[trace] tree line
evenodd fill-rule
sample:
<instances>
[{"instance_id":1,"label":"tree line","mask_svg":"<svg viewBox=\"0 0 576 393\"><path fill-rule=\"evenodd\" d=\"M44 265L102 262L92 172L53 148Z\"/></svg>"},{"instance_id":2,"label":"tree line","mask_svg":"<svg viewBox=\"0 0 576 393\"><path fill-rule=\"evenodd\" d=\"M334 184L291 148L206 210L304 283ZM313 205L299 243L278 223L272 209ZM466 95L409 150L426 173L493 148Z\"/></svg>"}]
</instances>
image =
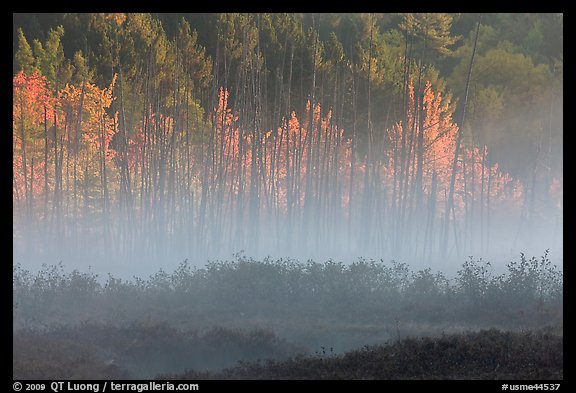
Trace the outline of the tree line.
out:
<instances>
[{"instance_id":1,"label":"tree line","mask_svg":"<svg viewBox=\"0 0 576 393\"><path fill-rule=\"evenodd\" d=\"M561 229L562 189L562 159L556 154L562 140L561 96L562 56L543 44L562 15L526 15L533 26L517 51L513 41L500 40L502 15L396 14L212 14L208 15L140 14L63 14L50 16L59 25L34 34L34 16L17 16L35 38L29 43L23 28L18 29L14 58L13 103L13 184L15 245L24 253L81 252L96 258L119 256L126 258L207 257L217 252L287 253L325 249L393 256L429 258L487 251L498 241L517 241L543 221ZM497 231L505 223L514 222L515 236L505 239ZM506 139L518 134L519 152L507 147ZM468 40L452 32L457 28L463 32L474 16Z\"/></svg>"}]
</instances>

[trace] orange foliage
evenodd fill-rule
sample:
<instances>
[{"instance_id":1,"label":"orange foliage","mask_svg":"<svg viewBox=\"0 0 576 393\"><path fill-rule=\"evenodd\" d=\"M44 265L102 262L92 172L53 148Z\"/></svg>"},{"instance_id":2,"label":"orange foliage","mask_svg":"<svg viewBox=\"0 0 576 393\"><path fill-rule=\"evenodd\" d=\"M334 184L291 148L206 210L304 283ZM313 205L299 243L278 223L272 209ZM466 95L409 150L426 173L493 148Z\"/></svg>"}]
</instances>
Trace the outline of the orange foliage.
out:
<instances>
[{"instance_id":1,"label":"orange foliage","mask_svg":"<svg viewBox=\"0 0 576 393\"><path fill-rule=\"evenodd\" d=\"M51 95L48 80L36 72L31 75L27 75L22 71L13 77L13 176L14 198L21 197L26 194L26 189L31 190L34 196L42 193L45 181L44 176L44 163L42 158L44 135L44 124L45 114L48 121L52 119L56 102ZM26 166L24 166L24 154L26 158ZM27 174L27 180L24 175L25 170Z\"/></svg>"},{"instance_id":2,"label":"orange foliage","mask_svg":"<svg viewBox=\"0 0 576 393\"><path fill-rule=\"evenodd\" d=\"M261 203L259 209L285 213L295 208L300 209L310 197L319 202L331 200L342 219L348 216L350 197L359 202L365 190L366 158L357 150L353 159L353 142L332 120L332 110L324 111L319 103L313 105L308 101L300 120L294 111L275 130L244 129L229 104L229 92L221 87L211 119L213 130L202 157L192 155L194 183L200 188L201 169L203 164L209 180L204 184L211 195L219 195L231 206L240 206L240 196L255 192ZM50 129L55 115L59 124L60 149L69 148L67 154L82 163L82 167L91 179L98 179L104 162L113 174L120 162L127 162L129 170L134 174L143 173L148 157L143 157L145 143L182 143L180 131L174 129L176 122L172 117L157 113L150 114L147 124L136 124L126 134L127 150L119 149L120 143L111 145L118 124L118 113L108 113L113 100L114 79L111 85L102 89L91 83L80 86L65 85L54 98L47 79L37 74L29 76L21 72L14 77L13 122L14 148L14 198L21 198L26 193L23 163L23 145L26 150L26 172L35 195L44 191L44 166L49 165L49 187L53 187L54 161L52 154L46 163L43 155L45 144L44 111L46 107L46 127ZM380 199L390 206L398 206L400 199L407 197L397 192L400 167L400 141L405 138L407 147L411 146L407 172L410 182L414 182L416 138L423 131L422 191L427 204L434 202L435 215L441 217L445 208L455 150L458 127L454 124L446 100L427 83L423 94L423 130L419 129L413 86L409 87L409 106L405 126L401 121L386 131L387 143L381 144L383 150L373 152L378 159L370 166L382 184ZM498 165L487 166L487 149L462 147L458 161L455 194L456 218L463 214L468 198L477 198L481 191L485 197L490 189L491 204L511 207L522 205L523 191L521 184L499 170ZM549 194L561 204L561 188L553 182ZM155 132L144 138L144 127ZM52 150L54 142L51 134L49 141ZM310 122L310 110L314 113Z\"/></svg>"},{"instance_id":3,"label":"orange foliage","mask_svg":"<svg viewBox=\"0 0 576 393\"><path fill-rule=\"evenodd\" d=\"M423 98L423 105L425 110L424 129L424 146L423 177L422 181L424 197L431 198L433 173L437 173L437 192L434 198L436 202L435 210L439 218L444 214L447 194L451 177L458 127L453 121L448 109L448 103L444 102L440 93L434 94L428 81ZM517 206L522 205L523 191L521 183L513 180L509 174L500 172L497 163L490 167L482 167L482 154L488 155L486 146L481 154L479 147L470 148L461 146L459 159L457 163L457 173L455 185L454 201L456 216L461 218L466 204L465 198L471 198L470 191L474 187L477 199L482 186L482 172L484 172L484 193L488 192L488 181L490 181L490 197L494 203L504 203ZM414 90L410 84L409 89L409 110L407 116L409 131L406 136L408 145L411 134L411 126L415 127L414 136L419 132L418 123L415 119ZM386 165L381 168L382 176L386 184L392 184L394 173L394 160L391 156ZM404 131L402 123L397 123L390 132L390 136L398 145Z\"/></svg>"},{"instance_id":4,"label":"orange foliage","mask_svg":"<svg viewBox=\"0 0 576 393\"><path fill-rule=\"evenodd\" d=\"M115 75L112 82L109 87L102 89L91 83L85 83L84 94L82 98L82 87L78 87L67 84L64 88L59 91L58 98L59 103L66 114L71 117L71 124L76 124L82 100L82 110L81 129L78 142L82 145L79 150L92 154L96 153L101 149L103 144L109 161L115 153L109 149L109 144L112 139L114 132L113 124L117 119L117 113L114 114L115 119L111 118L106 112L112 102L112 92L116 79Z\"/></svg>"},{"instance_id":5,"label":"orange foliage","mask_svg":"<svg viewBox=\"0 0 576 393\"><path fill-rule=\"evenodd\" d=\"M50 166L47 179L49 187L54 187L54 154L49 154L47 163L44 156L47 142L51 153L55 142L70 143L73 152L85 162L89 162L91 171L97 175L99 171L99 159L103 150L105 159L110 162L116 152L108 147L114 133L113 126L115 119L106 113L112 102L112 91L116 77L108 88L101 89L90 83L86 83L82 99L82 89L68 84L59 91L56 98L47 79L36 72L27 76L22 70L13 78L13 148L14 200L26 194L25 188L32 189L35 196L44 192L44 169L46 165ZM81 99L82 101L82 116L78 138L78 151L73 151L74 141ZM34 175L33 179L29 180L25 187L23 161L23 155L26 155L26 175ZM61 137L63 141L54 141L53 129L55 117L59 125L57 138ZM67 132L62 131L66 125Z\"/></svg>"},{"instance_id":6,"label":"orange foliage","mask_svg":"<svg viewBox=\"0 0 576 393\"><path fill-rule=\"evenodd\" d=\"M557 178L553 178L549 188L549 193L550 197L554 204L557 209L562 210L563 208L563 184L561 180Z\"/></svg>"}]
</instances>

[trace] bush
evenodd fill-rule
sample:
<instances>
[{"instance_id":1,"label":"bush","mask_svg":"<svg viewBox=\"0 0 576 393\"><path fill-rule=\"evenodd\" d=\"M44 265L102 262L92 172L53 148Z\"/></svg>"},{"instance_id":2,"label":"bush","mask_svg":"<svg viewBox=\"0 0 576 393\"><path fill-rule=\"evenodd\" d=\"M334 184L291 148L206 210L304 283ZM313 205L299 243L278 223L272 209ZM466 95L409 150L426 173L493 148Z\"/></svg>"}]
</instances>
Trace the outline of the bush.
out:
<instances>
[{"instance_id":1,"label":"bush","mask_svg":"<svg viewBox=\"0 0 576 393\"><path fill-rule=\"evenodd\" d=\"M248 321L287 321L300 320L347 324L391 324L398 320L404 323L437 323L516 326L535 327L549 319L554 323L561 323L563 277L558 268L550 262L546 253L541 259L528 259L522 254L519 262L509 262L507 272L495 276L490 262L469 258L453 279L448 279L440 272L433 272L430 268L414 272L404 263L360 260L348 265L335 261L302 263L290 260L273 260L255 261L238 255L236 260L210 262L204 268L191 267L186 260L172 274L162 270L146 279L123 280L109 275L104 283L94 273L64 272L62 265L46 266L34 275L17 264L13 270L13 310L15 327L49 325L53 323L76 323L88 321L128 324L147 317L188 328L206 328L214 325L231 323L241 326Z\"/></svg>"}]
</instances>

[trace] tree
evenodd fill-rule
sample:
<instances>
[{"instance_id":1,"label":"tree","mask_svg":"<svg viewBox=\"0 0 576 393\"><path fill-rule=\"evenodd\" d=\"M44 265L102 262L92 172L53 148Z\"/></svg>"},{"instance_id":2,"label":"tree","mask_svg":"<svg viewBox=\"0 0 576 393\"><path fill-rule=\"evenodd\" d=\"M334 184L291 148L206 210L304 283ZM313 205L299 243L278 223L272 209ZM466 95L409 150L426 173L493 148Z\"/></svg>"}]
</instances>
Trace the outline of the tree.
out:
<instances>
[{"instance_id":1,"label":"tree","mask_svg":"<svg viewBox=\"0 0 576 393\"><path fill-rule=\"evenodd\" d=\"M32 49L27 41L21 28L18 28L17 35L18 33L18 49L15 55L16 65L14 72L23 71L27 74L31 74L34 70L34 57L32 53Z\"/></svg>"}]
</instances>

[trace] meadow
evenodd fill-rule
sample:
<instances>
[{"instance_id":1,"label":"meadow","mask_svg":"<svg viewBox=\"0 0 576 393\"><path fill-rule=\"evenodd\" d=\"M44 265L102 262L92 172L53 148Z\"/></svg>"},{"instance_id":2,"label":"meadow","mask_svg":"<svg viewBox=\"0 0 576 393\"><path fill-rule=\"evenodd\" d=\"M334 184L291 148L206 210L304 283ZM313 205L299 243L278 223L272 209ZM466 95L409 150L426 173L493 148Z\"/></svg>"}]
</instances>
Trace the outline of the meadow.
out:
<instances>
[{"instance_id":1,"label":"meadow","mask_svg":"<svg viewBox=\"0 0 576 393\"><path fill-rule=\"evenodd\" d=\"M350 264L332 261L254 260L241 255L230 261L215 261L198 268L185 261L173 272L160 271L146 278L121 279L110 275L105 279L91 272L66 271L63 265L47 265L37 272L31 272L19 265L13 267L13 377L20 379L116 379L131 378L268 379L561 379L563 374L563 274L546 253L539 258L522 255L507 264L505 273L496 274L490 262L468 258L452 278L431 269L413 270L404 263L360 259Z\"/></svg>"}]
</instances>

